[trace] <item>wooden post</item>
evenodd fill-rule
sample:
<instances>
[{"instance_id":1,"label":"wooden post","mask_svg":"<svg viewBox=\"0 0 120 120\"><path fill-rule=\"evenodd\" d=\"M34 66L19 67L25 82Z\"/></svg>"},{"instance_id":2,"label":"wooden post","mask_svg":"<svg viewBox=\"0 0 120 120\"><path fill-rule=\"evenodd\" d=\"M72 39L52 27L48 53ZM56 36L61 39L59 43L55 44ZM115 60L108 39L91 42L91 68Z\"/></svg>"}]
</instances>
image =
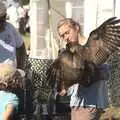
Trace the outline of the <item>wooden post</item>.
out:
<instances>
[{"instance_id":1,"label":"wooden post","mask_svg":"<svg viewBox=\"0 0 120 120\"><path fill-rule=\"evenodd\" d=\"M112 120L112 108L113 110L112 104L110 104L109 113L109 120Z\"/></svg>"},{"instance_id":2,"label":"wooden post","mask_svg":"<svg viewBox=\"0 0 120 120\"><path fill-rule=\"evenodd\" d=\"M45 39L46 33L48 29L48 1L46 0L31 0L30 3L30 19L31 33L30 38L31 36L31 42L30 40L31 44L30 57L35 58L44 58L47 57L45 58L49 57L44 55L46 55L46 43Z\"/></svg>"}]
</instances>

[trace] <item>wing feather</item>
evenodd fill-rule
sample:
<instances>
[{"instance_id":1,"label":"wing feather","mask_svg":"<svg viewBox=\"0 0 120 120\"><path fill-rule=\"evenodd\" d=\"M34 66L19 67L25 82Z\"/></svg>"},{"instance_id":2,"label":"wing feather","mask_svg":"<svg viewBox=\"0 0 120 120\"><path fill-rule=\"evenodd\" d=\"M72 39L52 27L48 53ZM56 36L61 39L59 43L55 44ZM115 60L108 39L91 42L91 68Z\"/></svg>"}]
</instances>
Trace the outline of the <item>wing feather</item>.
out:
<instances>
[{"instance_id":1,"label":"wing feather","mask_svg":"<svg viewBox=\"0 0 120 120\"><path fill-rule=\"evenodd\" d=\"M98 65L101 64L103 64L108 58L111 54L120 49L120 26L119 22L120 24L120 19L117 19L116 17L112 17L114 18L111 18L107 20L99 27L90 33L90 35L88 39L88 45L92 59L93 62Z\"/></svg>"},{"instance_id":2,"label":"wing feather","mask_svg":"<svg viewBox=\"0 0 120 120\"><path fill-rule=\"evenodd\" d=\"M59 59L56 59L50 66L47 70L47 82L48 80L47 84L52 88L55 87L55 84L60 82L59 79L60 81L59 77L60 79L59 75L61 70Z\"/></svg>"},{"instance_id":3,"label":"wing feather","mask_svg":"<svg viewBox=\"0 0 120 120\"><path fill-rule=\"evenodd\" d=\"M98 65L103 64L107 60L110 55L120 48L120 25L117 23L120 23L120 19L117 19L116 21L116 17L113 17L104 22L102 25L90 33L90 35L88 39L88 44L87 42L88 47L84 47L78 44L69 44L67 45L65 50L61 52L60 53L58 57L53 63L48 70L48 80L49 84L51 87L55 87L56 82L57 84L60 89L64 88L68 89L67 88L76 83L81 83L79 84L85 85L89 84L89 81L94 81L93 77L94 78L96 74L99 75L99 72L97 72L98 68L99 67L95 65Z\"/></svg>"},{"instance_id":4,"label":"wing feather","mask_svg":"<svg viewBox=\"0 0 120 120\"><path fill-rule=\"evenodd\" d=\"M69 49L69 50L67 49L61 53L60 54L56 60L51 65L47 72L49 74L47 75L48 85L49 85L53 88L57 83L57 87L58 91L63 90L61 89L66 89L72 85L79 82L82 79L84 66L82 63L83 63L81 59L82 57L76 54L76 52L74 52L73 54L73 50L79 49L78 48L78 46L75 46L75 49L73 48ZM82 50L81 47L80 49ZM71 50L72 50L72 52L70 51ZM80 53L82 53L81 51Z\"/></svg>"}]
</instances>

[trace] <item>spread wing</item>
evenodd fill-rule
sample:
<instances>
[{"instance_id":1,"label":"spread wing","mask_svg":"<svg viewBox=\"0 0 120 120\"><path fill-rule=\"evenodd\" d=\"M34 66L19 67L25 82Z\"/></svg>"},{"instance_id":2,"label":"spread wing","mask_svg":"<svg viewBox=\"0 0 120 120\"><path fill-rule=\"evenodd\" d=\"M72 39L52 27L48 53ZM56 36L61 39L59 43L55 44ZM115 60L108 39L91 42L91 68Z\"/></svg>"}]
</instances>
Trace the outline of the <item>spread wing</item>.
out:
<instances>
[{"instance_id":1,"label":"spread wing","mask_svg":"<svg viewBox=\"0 0 120 120\"><path fill-rule=\"evenodd\" d=\"M112 17L114 18L111 18L107 20L99 27L90 33L88 40L87 46L88 46L90 53L90 55L93 62L97 65L102 64L107 60L109 56L117 50L119 50L120 44L120 19L115 18L117 17ZM89 60L90 58L86 58Z\"/></svg>"},{"instance_id":2,"label":"spread wing","mask_svg":"<svg viewBox=\"0 0 120 120\"><path fill-rule=\"evenodd\" d=\"M79 56L74 53L74 55L71 51L64 49L66 50L62 51L58 57L53 63L50 67L47 72L48 74L48 80L49 84L52 88L56 86L54 85L57 85L58 92L59 91L63 89L66 89L72 85L79 82L79 81L82 77L84 71L83 68L84 70L84 65L82 64L83 60L81 56Z\"/></svg>"},{"instance_id":3,"label":"spread wing","mask_svg":"<svg viewBox=\"0 0 120 120\"><path fill-rule=\"evenodd\" d=\"M50 65L50 66L47 70L47 78L48 84L47 82L48 86L50 86L52 88L56 87L55 86L56 83L58 87L58 83L60 86L60 81L61 77L60 74L61 70L60 72L61 69L60 62L58 58Z\"/></svg>"},{"instance_id":4,"label":"spread wing","mask_svg":"<svg viewBox=\"0 0 120 120\"><path fill-rule=\"evenodd\" d=\"M102 25L93 31L91 33L88 39L88 44L87 42L88 47L84 47L78 44L69 44L64 51L61 52L58 57L53 63L48 70L48 77L49 85L51 85L51 87L55 87L56 84L59 90L64 89L66 89L75 83L79 83L82 85L87 86L99 79L95 77L99 77L97 76L100 75L98 65L103 64L108 58L111 54L117 50L119 50L120 44L120 25L117 23L120 23L120 22L119 18L117 21L116 17L113 17L104 22Z\"/></svg>"},{"instance_id":5,"label":"spread wing","mask_svg":"<svg viewBox=\"0 0 120 120\"><path fill-rule=\"evenodd\" d=\"M58 91L61 91L62 89L66 89L73 85L73 84L78 83L87 87L88 86L91 84L91 79L93 80L92 83L93 82L98 79L95 79L95 74L98 77L99 74L97 69L95 65L96 64L90 63L92 62L87 61L84 59L84 55L86 50L85 47L82 46L78 44L73 44L68 47L68 45L65 50L60 53L58 57L53 63L50 67L47 72L48 73L48 77L47 79L49 83L49 84L52 88L56 87Z\"/></svg>"}]
</instances>

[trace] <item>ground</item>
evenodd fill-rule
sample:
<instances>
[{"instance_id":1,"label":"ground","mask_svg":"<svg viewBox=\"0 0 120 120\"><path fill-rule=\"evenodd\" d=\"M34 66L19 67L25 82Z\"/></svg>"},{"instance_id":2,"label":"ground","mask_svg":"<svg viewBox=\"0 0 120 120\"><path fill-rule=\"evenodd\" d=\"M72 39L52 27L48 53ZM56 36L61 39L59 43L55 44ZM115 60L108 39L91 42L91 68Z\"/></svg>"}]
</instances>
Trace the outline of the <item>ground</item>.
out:
<instances>
[{"instance_id":1,"label":"ground","mask_svg":"<svg viewBox=\"0 0 120 120\"><path fill-rule=\"evenodd\" d=\"M102 114L104 115L102 115L100 120L120 120L120 107L112 107L114 106L107 108L105 113Z\"/></svg>"},{"instance_id":2,"label":"ground","mask_svg":"<svg viewBox=\"0 0 120 120\"><path fill-rule=\"evenodd\" d=\"M30 34L29 33L25 33L27 34L23 35L24 43L25 41L25 46L27 50L30 49Z\"/></svg>"}]
</instances>

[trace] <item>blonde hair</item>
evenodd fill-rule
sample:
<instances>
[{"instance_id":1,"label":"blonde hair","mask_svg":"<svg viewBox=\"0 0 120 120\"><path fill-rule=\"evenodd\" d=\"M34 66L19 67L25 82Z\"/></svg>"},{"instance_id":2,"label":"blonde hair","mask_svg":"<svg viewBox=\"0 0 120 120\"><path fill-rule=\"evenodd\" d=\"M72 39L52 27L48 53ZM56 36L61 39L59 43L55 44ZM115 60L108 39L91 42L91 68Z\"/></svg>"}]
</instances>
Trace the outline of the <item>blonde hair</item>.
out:
<instances>
[{"instance_id":1,"label":"blonde hair","mask_svg":"<svg viewBox=\"0 0 120 120\"><path fill-rule=\"evenodd\" d=\"M5 83L9 81L9 78L11 78L15 72L16 70L14 67L8 64L3 64L5 63L1 64L0 65L0 83Z\"/></svg>"},{"instance_id":2,"label":"blonde hair","mask_svg":"<svg viewBox=\"0 0 120 120\"><path fill-rule=\"evenodd\" d=\"M1 89L6 90L10 90L11 89L12 90L13 89L22 87L22 81L23 77L19 71L19 70L12 66L12 65L4 63L1 63L0 66L0 90L3 90Z\"/></svg>"},{"instance_id":3,"label":"blonde hair","mask_svg":"<svg viewBox=\"0 0 120 120\"><path fill-rule=\"evenodd\" d=\"M81 28L79 24L80 23L78 23L72 19L70 18L65 18L59 21L57 26L57 30L63 25L68 24L72 26L73 28L77 26L79 27L79 30L81 30Z\"/></svg>"},{"instance_id":4,"label":"blonde hair","mask_svg":"<svg viewBox=\"0 0 120 120\"><path fill-rule=\"evenodd\" d=\"M57 30L59 30L60 27L66 24L67 26L67 24L71 25L71 27L75 28L77 26L79 28L79 32L78 36L79 44L81 45L85 45L87 43L87 39L82 35L80 24L73 20L74 19L69 18L65 18L59 21L57 26Z\"/></svg>"}]
</instances>

